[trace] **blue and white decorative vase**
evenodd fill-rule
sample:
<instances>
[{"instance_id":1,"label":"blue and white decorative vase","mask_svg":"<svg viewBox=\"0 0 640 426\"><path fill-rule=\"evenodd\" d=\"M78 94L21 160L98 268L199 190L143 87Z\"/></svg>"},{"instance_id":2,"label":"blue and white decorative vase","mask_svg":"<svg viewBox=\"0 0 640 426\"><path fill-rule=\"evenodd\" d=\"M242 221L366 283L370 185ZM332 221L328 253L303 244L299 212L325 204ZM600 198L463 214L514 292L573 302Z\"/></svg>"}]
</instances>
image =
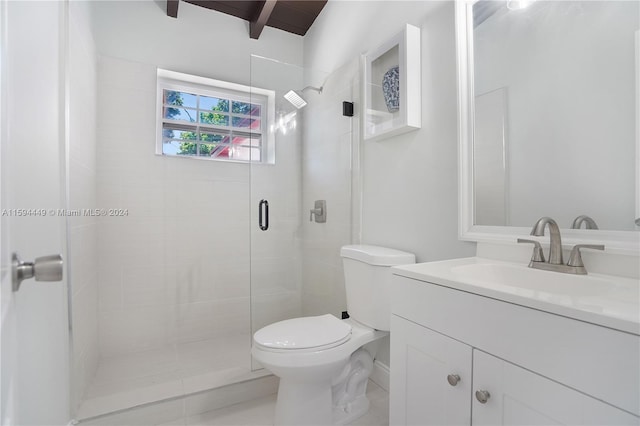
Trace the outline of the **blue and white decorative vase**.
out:
<instances>
[{"instance_id":1,"label":"blue and white decorative vase","mask_svg":"<svg viewBox=\"0 0 640 426\"><path fill-rule=\"evenodd\" d=\"M400 88L399 83L400 78L399 73L399 66L394 66L385 73L382 80L382 88L386 105L390 113L397 112L399 109L399 92Z\"/></svg>"}]
</instances>

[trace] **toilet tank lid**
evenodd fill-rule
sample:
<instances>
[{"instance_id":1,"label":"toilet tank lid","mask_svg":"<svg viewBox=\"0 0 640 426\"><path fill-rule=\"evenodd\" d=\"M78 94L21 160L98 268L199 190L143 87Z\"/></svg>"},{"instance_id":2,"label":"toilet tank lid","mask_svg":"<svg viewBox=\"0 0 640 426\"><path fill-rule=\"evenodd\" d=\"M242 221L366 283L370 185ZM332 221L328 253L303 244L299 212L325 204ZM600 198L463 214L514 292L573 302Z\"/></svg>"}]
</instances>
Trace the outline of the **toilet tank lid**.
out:
<instances>
[{"instance_id":1,"label":"toilet tank lid","mask_svg":"<svg viewBox=\"0 0 640 426\"><path fill-rule=\"evenodd\" d=\"M415 255L411 253L389 248L371 245L348 245L341 248L341 257L353 259L373 265L382 266L391 266L415 263Z\"/></svg>"}]
</instances>

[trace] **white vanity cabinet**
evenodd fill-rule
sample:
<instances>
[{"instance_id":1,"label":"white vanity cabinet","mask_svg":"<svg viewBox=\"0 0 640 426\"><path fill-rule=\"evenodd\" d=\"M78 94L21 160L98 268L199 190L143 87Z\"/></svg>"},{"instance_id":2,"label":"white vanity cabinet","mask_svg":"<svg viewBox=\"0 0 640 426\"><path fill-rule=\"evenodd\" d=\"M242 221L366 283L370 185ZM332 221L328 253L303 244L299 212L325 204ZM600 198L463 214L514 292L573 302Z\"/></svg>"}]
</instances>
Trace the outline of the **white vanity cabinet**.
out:
<instances>
[{"instance_id":1,"label":"white vanity cabinet","mask_svg":"<svg viewBox=\"0 0 640 426\"><path fill-rule=\"evenodd\" d=\"M577 425L640 425L640 338L636 335L448 287L394 274L393 281L391 339L390 425L549 425L554 424Z\"/></svg>"},{"instance_id":2,"label":"white vanity cabinet","mask_svg":"<svg viewBox=\"0 0 640 426\"><path fill-rule=\"evenodd\" d=\"M390 382L390 425L469 425L471 420L471 396L472 347L392 314L391 323L392 334L391 355L392 370Z\"/></svg>"}]
</instances>

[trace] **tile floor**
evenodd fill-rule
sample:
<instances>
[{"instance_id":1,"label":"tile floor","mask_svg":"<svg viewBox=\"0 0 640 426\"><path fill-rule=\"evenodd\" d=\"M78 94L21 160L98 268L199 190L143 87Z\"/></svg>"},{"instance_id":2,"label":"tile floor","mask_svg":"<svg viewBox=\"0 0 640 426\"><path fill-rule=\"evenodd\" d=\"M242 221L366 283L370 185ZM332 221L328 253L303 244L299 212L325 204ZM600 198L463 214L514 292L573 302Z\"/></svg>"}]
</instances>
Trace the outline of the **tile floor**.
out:
<instances>
[{"instance_id":1,"label":"tile floor","mask_svg":"<svg viewBox=\"0 0 640 426\"><path fill-rule=\"evenodd\" d=\"M273 417L276 399L276 393L268 396L196 415L161 424L163 426L230 426L234 425L251 426L266 426L273 425ZM389 403L388 392L370 380L367 389L367 395L370 400L370 408L368 412L350 425L356 426L389 426Z\"/></svg>"},{"instance_id":2,"label":"tile floor","mask_svg":"<svg viewBox=\"0 0 640 426\"><path fill-rule=\"evenodd\" d=\"M250 335L242 335L226 336L216 339L178 344L150 351L115 356L101 359L93 381L89 386L76 417L81 419L104 414L164 399L173 398L227 385L239 381L262 376L269 374L263 371L251 373Z\"/></svg>"}]
</instances>

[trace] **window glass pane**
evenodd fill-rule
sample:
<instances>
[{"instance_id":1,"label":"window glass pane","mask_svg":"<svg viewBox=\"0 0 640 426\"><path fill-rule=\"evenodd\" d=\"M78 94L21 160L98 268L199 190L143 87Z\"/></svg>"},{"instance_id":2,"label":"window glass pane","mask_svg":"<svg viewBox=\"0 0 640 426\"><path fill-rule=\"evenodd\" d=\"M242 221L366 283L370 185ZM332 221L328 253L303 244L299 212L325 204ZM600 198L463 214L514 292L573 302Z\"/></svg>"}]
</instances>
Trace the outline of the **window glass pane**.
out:
<instances>
[{"instance_id":1,"label":"window glass pane","mask_svg":"<svg viewBox=\"0 0 640 426\"><path fill-rule=\"evenodd\" d=\"M164 141L162 145L163 149L163 154L168 155L177 155L180 150L180 146L182 143L178 141Z\"/></svg>"},{"instance_id":2,"label":"window glass pane","mask_svg":"<svg viewBox=\"0 0 640 426\"><path fill-rule=\"evenodd\" d=\"M261 161L261 154L260 149L234 145L230 154L229 157L234 160L249 161Z\"/></svg>"},{"instance_id":3,"label":"window glass pane","mask_svg":"<svg viewBox=\"0 0 640 426\"><path fill-rule=\"evenodd\" d=\"M226 159L230 158L230 146L228 145L219 145L211 152L210 157L215 158Z\"/></svg>"},{"instance_id":4,"label":"window glass pane","mask_svg":"<svg viewBox=\"0 0 640 426\"><path fill-rule=\"evenodd\" d=\"M199 156L206 157L211 157L215 155L216 151L218 151L224 147L222 147L217 144L201 143L203 144L200 144Z\"/></svg>"},{"instance_id":5,"label":"window glass pane","mask_svg":"<svg viewBox=\"0 0 640 426\"><path fill-rule=\"evenodd\" d=\"M200 140L204 142L227 143L228 145L229 141L229 137L228 135L206 132L200 132Z\"/></svg>"},{"instance_id":6,"label":"window glass pane","mask_svg":"<svg viewBox=\"0 0 640 426\"><path fill-rule=\"evenodd\" d=\"M193 140L197 140L197 133L193 131L189 131L168 127L163 127L163 139L170 139Z\"/></svg>"},{"instance_id":7,"label":"window glass pane","mask_svg":"<svg viewBox=\"0 0 640 426\"><path fill-rule=\"evenodd\" d=\"M256 119L243 117L232 117L232 126L236 128L250 129L255 130L261 130L260 122L261 124L260 119Z\"/></svg>"},{"instance_id":8,"label":"window glass pane","mask_svg":"<svg viewBox=\"0 0 640 426\"><path fill-rule=\"evenodd\" d=\"M200 103L199 110L207 110L223 112L229 112L229 100L211 97L204 96L200 96Z\"/></svg>"},{"instance_id":9,"label":"window glass pane","mask_svg":"<svg viewBox=\"0 0 640 426\"><path fill-rule=\"evenodd\" d=\"M241 136L234 136L232 142L235 145L242 145L249 146L260 147L260 138L253 138Z\"/></svg>"},{"instance_id":10,"label":"window glass pane","mask_svg":"<svg viewBox=\"0 0 640 426\"><path fill-rule=\"evenodd\" d=\"M180 107L176 108L170 107L163 107L163 118L168 119L185 121L190 122L195 122L197 117L197 110Z\"/></svg>"},{"instance_id":11,"label":"window glass pane","mask_svg":"<svg viewBox=\"0 0 640 426\"><path fill-rule=\"evenodd\" d=\"M223 114L211 112L200 112L200 122L205 124L209 124L223 126L229 126L229 116Z\"/></svg>"},{"instance_id":12,"label":"window glass pane","mask_svg":"<svg viewBox=\"0 0 640 426\"><path fill-rule=\"evenodd\" d=\"M197 146L197 142L177 142L177 150L174 155L190 156L192 156L196 155Z\"/></svg>"},{"instance_id":13,"label":"window glass pane","mask_svg":"<svg viewBox=\"0 0 640 426\"><path fill-rule=\"evenodd\" d=\"M197 95L192 94L184 92L175 91L169 90L164 90L164 104L196 108L197 104Z\"/></svg>"},{"instance_id":14,"label":"window glass pane","mask_svg":"<svg viewBox=\"0 0 640 426\"><path fill-rule=\"evenodd\" d=\"M260 117L260 105L242 102L236 101L232 101L232 112L238 114L250 115L256 117Z\"/></svg>"}]
</instances>

